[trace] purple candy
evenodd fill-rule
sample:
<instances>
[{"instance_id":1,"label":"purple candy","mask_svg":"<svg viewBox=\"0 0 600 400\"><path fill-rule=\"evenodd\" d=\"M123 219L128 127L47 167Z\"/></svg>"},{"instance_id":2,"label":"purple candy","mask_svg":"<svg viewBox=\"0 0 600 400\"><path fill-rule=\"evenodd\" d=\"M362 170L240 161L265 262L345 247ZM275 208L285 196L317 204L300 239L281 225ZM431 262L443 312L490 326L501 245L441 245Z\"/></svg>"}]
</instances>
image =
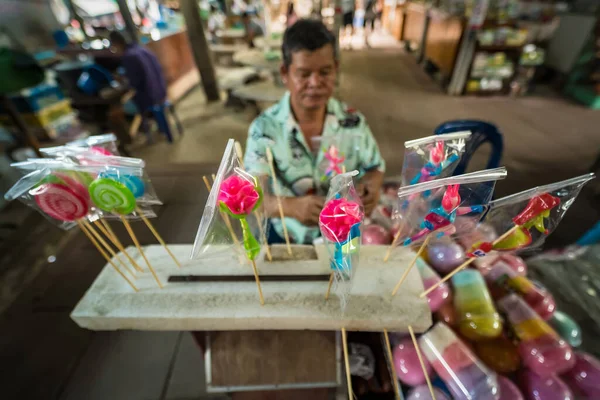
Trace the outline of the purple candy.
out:
<instances>
[{"instance_id":1,"label":"purple candy","mask_svg":"<svg viewBox=\"0 0 600 400\"><path fill-rule=\"evenodd\" d=\"M428 246L428 258L431 265L433 267L439 272L443 274L449 273L455 268L464 262L465 258L465 254L461 246L451 241L438 241Z\"/></svg>"},{"instance_id":2,"label":"purple candy","mask_svg":"<svg viewBox=\"0 0 600 400\"><path fill-rule=\"evenodd\" d=\"M500 375L496 378L498 379L498 383L500 394L499 400L524 400L524 398L517 386L511 381L507 378Z\"/></svg>"},{"instance_id":3,"label":"purple candy","mask_svg":"<svg viewBox=\"0 0 600 400\"><path fill-rule=\"evenodd\" d=\"M474 399L481 400L499 400L499 391L496 379L496 375L488 371L483 371L476 363L471 365L456 372L456 379L450 379L445 382L452 395L455 400L470 400Z\"/></svg>"},{"instance_id":4,"label":"purple candy","mask_svg":"<svg viewBox=\"0 0 600 400\"><path fill-rule=\"evenodd\" d=\"M411 390L405 400L433 400L431 394L427 385L422 385L415 387ZM443 392L438 389L434 387L433 389L436 400L451 400Z\"/></svg>"},{"instance_id":5,"label":"purple candy","mask_svg":"<svg viewBox=\"0 0 600 400\"><path fill-rule=\"evenodd\" d=\"M588 354L580 352L575 355L575 366L570 370L561 376L564 381L579 398L584 399L596 399L600 398L600 361Z\"/></svg>"},{"instance_id":6,"label":"purple candy","mask_svg":"<svg viewBox=\"0 0 600 400\"><path fill-rule=\"evenodd\" d=\"M551 375L551 376L542 377L528 369L522 369L518 377L519 385L523 394L527 400L574 400L575 398L569 388L561 379L556 376Z\"/></svg>"}]
</instances>

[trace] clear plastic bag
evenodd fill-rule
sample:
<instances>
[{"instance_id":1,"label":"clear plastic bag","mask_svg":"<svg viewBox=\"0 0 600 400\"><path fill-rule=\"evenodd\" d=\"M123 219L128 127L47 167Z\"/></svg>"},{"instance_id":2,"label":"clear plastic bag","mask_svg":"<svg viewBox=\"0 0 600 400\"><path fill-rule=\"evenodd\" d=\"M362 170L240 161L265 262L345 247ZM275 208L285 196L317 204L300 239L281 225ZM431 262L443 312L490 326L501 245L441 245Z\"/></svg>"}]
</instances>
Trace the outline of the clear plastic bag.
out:
<instances>
[{"instance_id":1,"label":"clear plastic bag","mask_svg":"<svg viewBox=\"0 0 600 400\"><path fill-rule=\"evenodd\" d=\"M358 265L361 239L362 225L364 218L364 208L354 187L352 178L358 174L358 170L336 175L332 180L325 204L319 216L319 227L326 244L330 257L330 266L334 275L334 284L333 291L339 296L343 309L346 302L346 298L351 288L352 278Z\"/></svg>"},{"instance_id":2,"label":"clear plastic bag","mask_svg":"<svg viewBox=\"0 0 600 400\"><path fill-rule=\"evenodd\" d=\"M58 227L67 230L76 225L75 221L86 218L92 210L92 205L87 189L81 183L74 179L58 176L48 169L39 169L28 174L21 178L5 195L6 200L11 201L17 199L36 210Z\"/></svg>"},{"instance_id":3,"label":"clear plastic bag","mask_svg":"<svg viewBox=\"0 0 600 400\"><path fill-rule=\"evenodd\" d=\"M78 147L87 148L91 149L95 151L99 154L108 155L119 155L117 144L117 139L115 135L111 133L112 134L107 134L91 136L83 139L80 139L67 143L67 146L74 147Z\"/></svg>"},{"instance_id":4,"label":"clear plastic bag","mask_svg":"<svg viewBox=\"0 0 600 400\"><path fill-rule=\"evenodd\" d=\"M469 243L467 255L471 257L482 257L493 251L520 251L536 249L542 246L547 236L551 234L556 228L569 208L574 202L582 187L590 180L594 178L594 174L587 174L575 178L531 189L490 202L489 210L481 222L491 228L499 236L492 242L481 241Z\"/></svg>"},{"instance_id":5,"label":"clear plastic bag","mask_svg":"<svg viewBox=\"0 0 600 400\"><path fill-rule=\"evenodd\" d=\"M96 179L105 178L114 180L124 185L132 192L137 204L141 206L161 205L162 203L158 198L147 174L143 168L145 164L142 159L116 156L106 156L90 153L86 150L82 152L77 151L75 157L66 156L70 150L66 150L61 158L53 159L32 159L10 165L22 171L30 171L45 168L55 172L63 172L73 175L87 187Z\"/></svg>"},{"instance_id":6,"label":"clear plastic bag","mask_svg":"<svg viewBox=\"0 0 600 400\"><path fill-rule=\"evenodd\" d=\"M451 176L465 150L466 142L471 136L470 132L466 131L442 135L436 135L405 142L405 153L401 180L402 186L413 185L420 183Z\"/></svg>"},{"instance_id":7,"label":"clear plastic bag","mask_svg":"<svg viewBox=\"0 0 600 400\"><path fill-rule=\"evenodd\" d=\"M433 239L449 235L459 237L469 230L470 226L476 225L482 217L492 197L496 182L506 177L506 168L497 168L441 179L400 188L398 192L398 200L393 216L394 221L399 221L399 229L393 244L406 246L424 241L431 234Z\"/></svg>"},{"instance_id":8,"label":"clear plastic bag","mask_svg":"<svg viewBox=\"0 0 600 400\"><path fill-rule=\"evenodd\" d=\"M262 259L263 248L266 243L264 222L262 208L262 202L263 194L257 178L244 171L234 150L234 139L229 139L220 165L211 189L198 230L191 256L192 259L203 258L228 258L231 251L236 252L243 263L244 257L251 260Z\"/></svg>"}]
</instances>

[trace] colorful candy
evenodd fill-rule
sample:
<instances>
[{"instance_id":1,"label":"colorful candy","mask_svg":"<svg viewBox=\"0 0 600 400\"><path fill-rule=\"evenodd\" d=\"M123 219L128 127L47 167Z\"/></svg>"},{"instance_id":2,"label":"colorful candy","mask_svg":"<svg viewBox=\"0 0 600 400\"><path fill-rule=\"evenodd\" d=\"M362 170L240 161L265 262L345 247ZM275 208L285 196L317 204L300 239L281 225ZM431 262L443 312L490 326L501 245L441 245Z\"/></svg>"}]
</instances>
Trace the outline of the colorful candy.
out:
<instances>
[{"instance_id":1,"label":"colorful candy","mask_svg":"<svg viewBox=\"0 0 600 400\"><path fill-rule=\"evenodd\" d=\"M573 394L567 385L558 377L554 375L545 376L543 377L528 369L524 369L519 372L518 377L519 386L526 400L575 400Z\"/></svg>"},{"instance_id":2,"label":"colorful candy","mask_svg":"<svg viewBox=\"0 0 600 400\"><path fill-rule=\"evenodd\" d=\"M420 338L419 343L426 357L431 363L435 371L445 383L455 400L497 400L499 391L495 374L487 369L464 344L459 340L451 329L443 323L437 323L434 327Z\"/></svg>"},{"instance_id":3,"label":"colorful candy","mask_svg":"<svg viewBox=\"0 0 600 400\"><path fill-rule=\"evenodd\" d=\"M456 311L454 307L452 296L450 296L448 300L442 305L434 315L436 320L437 321L441 321L445 323L449 326L455 328L457 323Z\"/></svg>"},{"instance_id":4,"label":"colorful candy","mask_svg":"<svg viewBox=\"0 0 600 400\"><path fill-rule=\"evenodd\" d=\"M496 372L502 374L506 374L514 372L518 370L521 364L521 359L516 345L504 336L499 337L488 341L480 341L474 343L475 352L481 361L482 361L489 367Z\"/></svg>"},{"instance_id":5,"label":"colorful candy","mask_svg":"<svg viewBox=\"0 0 600 400\"><path fill-rule=\"evenodd\" d=\"M426 382L425 376L419 362L417 353L414 344L410 338L404 338L399 344L394 347L393 354L393 360L398 378L406 385L415 386L420 385ZM432 374L432 367L428 360L423 360L428 374L430 377Z\"/></svg>"},{"instance_id":6,"label":"colorful candy","mask_svg":"<svg viewBox=\"0 0 600 400\"><path fill-rule=\"evenodd\" d=\"M91 183L89 187L89 192L92 200L96 206L105 211L110 212L116 212L123 215L133 212L136 206L136 201L132 192L124 184L108 178L98 178Z\"/></svg>"},{"instance_id":7,"label":"colorful candy","mask_svg":"<svg viewBox=\"0 0 600 400\"><path fill-rule=\"evenodd\" d=\"M406 398L406 400L433 400L429 389L427 385L421 385L415 387L411 389ZM450 400L442 391L436 388L433 388L434 394L436 400Z\"/></svg>"},{"instance_id":8,"label":"colorful candy","mask_svg":"<svg viewBox=\"0 0 600 400\"><path fill-rule=\"evenodd\" d=\"M61 221L75 221L84 217L88 214L90 206L89 198L84 196L75 189L63 184L55 183L45 183L32 190L31 194L35 196L35 200L40 209L51 217Z\"/></svg>"},{"instance_id":9,"label":"colorful candy","mask_svg":"<svg viewBox=\"0 0 600 400\"><path fill-rule=\"evenodd\" d=\"M500 396L499 400L525 400L519 389L514 383L507 378L503 376L498 376L498 383L500 391Z\"/></svg>"},{"instance_id":10,"label":"colorful candy","mask_svg":"<svg viewBox=\"0 0 600 400\"><path fill-rule=\"evenodd\" d=\"M483 278L477 270L463 270L452 277L452 281L454 288L454 303L458 318L458 328L461 334L471 340L480 340L498 337L502 331L502 321L499 314L495 310L491 297L484 282Z\"/></svg>"},{"instance_id":11,"label":"colorful candy","mask_svg":"<svg viewBox=\"0 0 600 400\"><path fill-rule=\"evenodd\" d=\"M387 245L391 243L392 237L386 229L379 225L374 224L370 224L363 228L362 237L362 244L367 245Z\"/></svg>"},{"instance_id":12,"label":"colorful candy","mask_svg":"<svg viewBox=\"0 0 600 400\"><path fill-rule=\"evenodd\" d=\"M515 294L511 294L498 301L498 306L507 316L517 337L520 341L519 349L524 365L537 374L544 377L554 374L559 374L568 370L573 367L575 360L571 347L557 335L557 333L530 308L525 301Z\"/></svg>"},{"instance_id":13,"label":"colorful candy","mask_svg":"<svg viewBox=\"0 0 600 400\"><path fill-rule=\"evenodd\" d=\"M561 376L563 380L577 396L578 399L594 400L600 398L600 361L588 354L580 352L575 354L575 366L570 370Z\"/></svg>"},{"instance_id":14,"label":"colorful candy","mask_svg":"<svg viewBox=\"0 0 600 400\"><path fill-rule=\"evenodd\" d=\"M450 290L447 284L443 283L427 295L429 306L432 312L436 312L448 299L451 294ZM427 289L437 283L441 280L438 274L429 267L426 262L419 258L417 260L417 267L423 282L424 289Z\"/></svg>"},{"instance_id":15,"label":"colorful candy","mask_svg":"<svg viewBox=\"0 0 600 400\"><path fill-rule=\"evenodd\" d=\"M571 317L564 313L559 311L555 311L551 318L548 321L549 325L566 341L573 347L579 347L582 342L582 338L581 329L579 326Z\"/></svg>"},{"instance_id":16,"label":"colorful candy","mask_svg":"<svg viewBox=\"0 0 600 400\"><path fill-rule=\"evenodd\" d=\"M104 172L100 174L100 177L107 178L117 181L125 185L133 194L136 199L144 195L145 191L145 185L142 179L139 177L133 175L114 173L116 172Z\"/></svg>"},{"instance_id":17,"label":"colorful candy","mask_svg":"<svg viewBox=\"0 0 600 400\"><path fill-rule=\"evenodd\" d=\"M512 291L518 293L533 310L541 317L545 320L548 320L554 312L555 308L555 301L551 294L545 290L537 287L525 277L519 275L505 263L500 262L495 264L490 269L485 278L489 285L492 294L494 298L499 298L503 297Z\"/></svg>"},{"instance_id":18,"label":"colorful candy","mask_svg":"<svg viewBox=\"0 0 600 400\"><path fill-rule=\"evenodd\" d=\"M443 274L450 272L459 265L462 264L465 259L465 254L461 246L450 240L441 240L429 244L427 252L430 265L439 272Z\"/></svg>"},{"instance_id":19,"label":"colorful candy","mask_svg":"<svg viewBox=\"0 0 600 400\"><path fill-rule=\"evenodd\" d=\"M489 270L493 267L498 264L503 264L507 266L513 270L517 275L525 277L527 274L527 266L524 260L520 257L516 256L512 254L502 253L499 255L496 253L490 255L479 258L475 262L478 268L482 273L485 276Z\"/></svg>"}]
</instances>

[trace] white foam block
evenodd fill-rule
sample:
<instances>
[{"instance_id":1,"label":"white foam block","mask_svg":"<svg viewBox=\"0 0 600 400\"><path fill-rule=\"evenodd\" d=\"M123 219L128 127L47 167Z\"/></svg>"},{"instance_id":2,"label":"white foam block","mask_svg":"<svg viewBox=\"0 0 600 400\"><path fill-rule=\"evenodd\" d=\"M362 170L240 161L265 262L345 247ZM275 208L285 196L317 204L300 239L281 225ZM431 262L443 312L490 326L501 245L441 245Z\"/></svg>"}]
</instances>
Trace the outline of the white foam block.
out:
<instances>
[{"instance_id":1,"label":"white foam block","mask_svg":"<svg viewBox=\"0 0 600 400\"><path fill-rule=\"evenodd\" d=\"M260 305L255 282L167 282L170 275L253 275L250 264L240 264L234 251L221 252L221 256L189 261L192 245L172 245L168 246L183 265L179 270L162 246L154 245L143 249L165 287L160 290L136 249L132 246L126 250L146 272L138 274L134 282L140 290L137 294L108 263L70 315L80 327L95 330L260 330L336 330L379 331L384 330L406 332L410 324L416 332L424 332L432 323L430 311L426 300L417 297L424 289L417 268L412 269L400 290L394 297L390 296L393 288L414 256L413 252L407 249L397 249L387 263L382 262L388 246L362 246L359 266L356 270L346 309L342 311L339 300L333 292L327 302L324 297L328 282L262 282L265 306ZM260 275L279 274L326 274L330 273L328 252L324 246L316 246L317 259L294 261L268 262L261 260L257 263ZM293 246L296 251L306 251L308 246ZM273 248L273 253L281 253L283 249Z\"/></svg>"}]
</instances>

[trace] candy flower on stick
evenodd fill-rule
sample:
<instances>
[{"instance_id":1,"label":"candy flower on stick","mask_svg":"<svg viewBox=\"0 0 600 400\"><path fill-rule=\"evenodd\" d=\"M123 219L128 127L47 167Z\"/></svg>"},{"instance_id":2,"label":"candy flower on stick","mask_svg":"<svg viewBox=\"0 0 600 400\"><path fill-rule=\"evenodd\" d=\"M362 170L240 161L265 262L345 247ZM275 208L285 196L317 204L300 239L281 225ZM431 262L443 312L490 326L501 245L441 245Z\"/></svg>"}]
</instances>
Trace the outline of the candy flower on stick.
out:
<instances>
[{"instance_id":1,"label":"candy flower on stick","mask_svg":"<svg viewBox=\"0 0 600 400\"><path fill-rule=\"evenodd\" d=\"M358 261L358 254L360 247L361 225L364 218L364 213L362 205L354 187L352 180L354 176L359 175L357 170L335 176L332 181L326 202L319 216L319 224L320 230L328 245L331 257L330 264L332 271L332 275L326 297L327 298L334 279L338 282L338 287L343 287L342 283L351 280L355 268ZM345 305L345 292L340 290L340 299Z\"/></svg>"},{"instance_id":2,"label":"candy flower on stick","mask_svg":"<svg viewBox=\"0 0 600 400\"><path fill-rule=\"evenodd\" d=\"M448 235L460 236L465 233L458 228L469 224L455 224L458 218L476 221L480 220L492 196L496 181L505 178L507 171L503 168L498 168L413 185L400 188L398 192L398 201L393 218L400 220L405 229L400 233L396 235L397 242L406 246L418 243L422 244L413 260L405 270L392 292L392 296L396 294L418 258L425 249L430 240ZM406 208L402 205L407 201L411 201L411 206ZM394 243L387 252L390 253ZM431 287L438 287L437 283Z\"/></svg>"},{"instance_id":3,"label":"candy flower on stick","mask_svg":"<svg viewBox=\"0 0 600 400\"><path fill-rule=\"evenodd\" d=\"M586 182L594 178L594 174L587 174L574 178L541 187L535 188L496 200L490 203L489 210L481 222L493 228L500 236L491 242L484 241L471 244L467 253L468 259L442 279L442 283L451 278L454 274L470 265L478 257L483 257L492 251L518 251L526 249L533 249L542 245L546 237L554 231ZM436 288L433 286L419 295L423 297Z\"/></svg>"},{"instance_id":4,"label":"candy flower on stick","mask_svg":"<svg viewBox=\"0 0 600 400\"><path fill-rule=\"evenodd\" d=\"M220 209L232 217L239 220L242 228L243 240L243 245L249 260L254 260L260 252L260 244L253 235L251 231L246 218L255 210L259 207L262 201L262 191L255 178L251 180L240 174L238 175L232 175L222 182L219 191L218 200Z\"/></svg>"},{"instance_id":5,"label":"candy flower on stick","mask_svg":"<svg viewBox=\"0 0 600 400\"><path fill-rule=\"evenodd\" d=\"M327 166L324 174L320 180L324 181L331 178L335 174L337 175L342 173L342 167L345 160L345 156L341 155L338 149L335 145L331 145L328 150L324 150L324 156L327 161Z\"/></svg>"}]
</instances>

